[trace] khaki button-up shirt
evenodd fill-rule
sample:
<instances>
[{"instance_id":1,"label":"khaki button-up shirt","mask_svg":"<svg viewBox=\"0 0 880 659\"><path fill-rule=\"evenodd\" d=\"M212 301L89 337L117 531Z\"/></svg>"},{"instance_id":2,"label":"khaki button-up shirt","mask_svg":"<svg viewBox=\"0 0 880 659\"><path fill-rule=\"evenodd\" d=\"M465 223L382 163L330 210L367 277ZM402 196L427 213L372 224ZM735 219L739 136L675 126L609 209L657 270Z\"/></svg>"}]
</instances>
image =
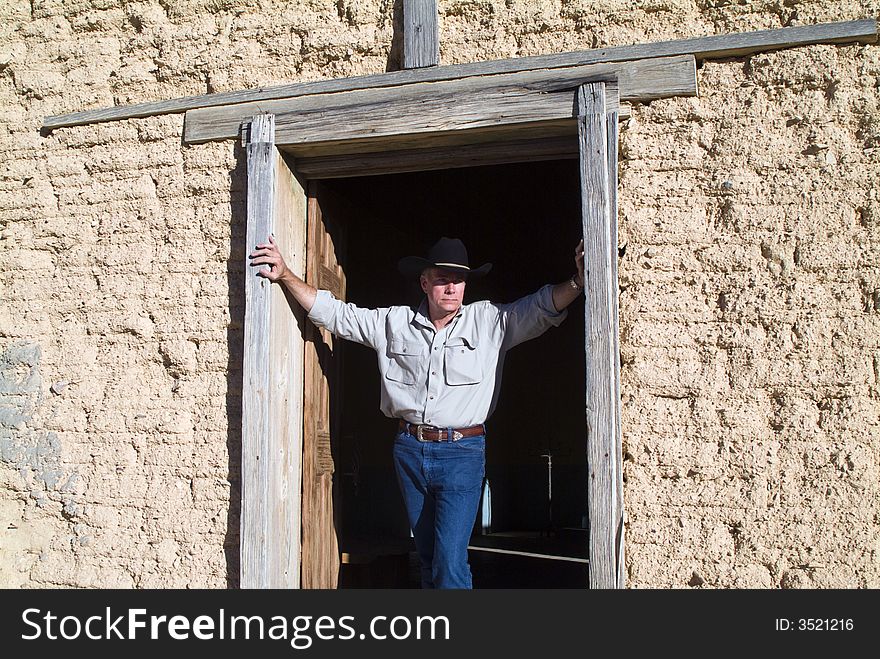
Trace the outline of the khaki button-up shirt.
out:
<instances>
[{"instance_id":1,"label":"khaki button-up shirt","mask_svg":"<svg viewBox=\"0 0 880 659\"><path fill-rule=\"evenodd\" d=\"M377 352L381 381L381 411L387 416L418 424L428 424L439 427L464 427L482 423L493 413L498 397L505 352L522 342L536 337L565 319L567 311L556 312L552 299L552 286L548 285L510 304L499 304L483 301L463 305L453 320L438 332L427 315L426 301L417 309L404 306L374 309L365 309L338 300L325 290L319 290L314 304L308 315L311 321L339 337L369 346Z\"/></svg>"}]
</instances>

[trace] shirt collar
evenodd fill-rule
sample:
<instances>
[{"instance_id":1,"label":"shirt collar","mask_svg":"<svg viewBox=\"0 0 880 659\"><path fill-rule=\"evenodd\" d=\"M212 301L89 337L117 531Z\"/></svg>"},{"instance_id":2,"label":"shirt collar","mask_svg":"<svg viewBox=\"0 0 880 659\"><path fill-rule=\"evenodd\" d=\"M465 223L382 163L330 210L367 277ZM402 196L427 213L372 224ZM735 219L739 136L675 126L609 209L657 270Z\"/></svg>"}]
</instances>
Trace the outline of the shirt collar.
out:
<instances>
[{"instance_id":1,"label":"shirt collar","mask_svg":"<svg viewBox=\"0 0 880 659\"><path fill-rule=\"evenodd\" d=\"M433 324L432 324L428 315L427 299L423 298L419 306L414 313L413 321L430 329L434 329Z\"/></svg>"},{"instance_id":2,"label":"shirt collar","mask_svg":"<svg viewBox=\"0 0 880 659\"><path fill-rule=\"evenodd\" d=\"M414 312L412 321L432 330L437 331L430 319L428 313L428 306L426 298L423 298L419 306ZM457 313L447 326L450 329L460 318L466 305L462 304Z\"/></svg>"}]
</instances>

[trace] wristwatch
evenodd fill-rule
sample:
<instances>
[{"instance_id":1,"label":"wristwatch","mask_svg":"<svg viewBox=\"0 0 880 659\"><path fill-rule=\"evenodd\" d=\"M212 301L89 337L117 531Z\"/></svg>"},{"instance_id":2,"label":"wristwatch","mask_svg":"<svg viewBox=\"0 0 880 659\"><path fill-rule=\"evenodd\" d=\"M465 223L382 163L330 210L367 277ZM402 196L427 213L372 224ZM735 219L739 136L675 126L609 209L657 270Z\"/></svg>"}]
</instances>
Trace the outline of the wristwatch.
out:
<instances>
[{"instance_id":1,"label":"wristwatch","mask_svg":"<svg viewBox=\"0 0 880 659\"><path fill-rule=\"evenodd\" d=\"M580 291L583 290L583 286L577 283L576 276L577 275L572 275L569 281L569 283L573 289Z\"/></svg>"}]
</instances>

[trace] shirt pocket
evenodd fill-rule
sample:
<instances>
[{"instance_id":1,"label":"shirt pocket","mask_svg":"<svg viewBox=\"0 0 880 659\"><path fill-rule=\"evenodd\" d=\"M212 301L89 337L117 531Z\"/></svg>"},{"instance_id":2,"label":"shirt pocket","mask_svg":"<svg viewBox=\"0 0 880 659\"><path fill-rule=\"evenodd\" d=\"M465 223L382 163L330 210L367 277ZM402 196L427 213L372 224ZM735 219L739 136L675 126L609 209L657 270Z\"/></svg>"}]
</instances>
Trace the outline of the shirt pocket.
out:
<instances>
[{"instance_id":1,"label":"shirt pocket","mask_svg":"<svg viewBox=\"0 0 880 659\"><path fill-rule=\"evenodd\" d=\"M446 384L451 385L467 385L481 382L483 374L476 342L466 338L452 338L446 343L444 353L444 365Z\"/></svg>"},{"instance_id":2,"label":"shirt pocket","mask_svg":"<svg viewBox=\"0 0 880 659\"><path fill-rule=\"evenodd\" d=\"M389 361L386 377L391 380L404 384L415 384L418 379L422 349L422 345L416 342L407 341L400 339L392 339L389 343L387 348Z\"/></svg>"}]
</instances>

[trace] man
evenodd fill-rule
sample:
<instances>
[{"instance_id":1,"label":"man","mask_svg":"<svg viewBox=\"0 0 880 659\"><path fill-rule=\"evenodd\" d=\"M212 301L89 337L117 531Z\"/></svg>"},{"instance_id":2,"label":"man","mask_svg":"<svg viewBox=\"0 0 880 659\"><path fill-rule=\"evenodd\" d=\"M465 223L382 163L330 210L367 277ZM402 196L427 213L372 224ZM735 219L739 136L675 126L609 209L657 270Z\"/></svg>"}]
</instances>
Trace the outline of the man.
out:
<instances>
[{"instance_id":1,"label":"man","mask_svg":"<svg viewBox=\"0 0 880 659\"><path fill-rule=\"evenodd\" d=\"M393 451L394 466L421 564L421 580L423 588L472 588L467 547L479 504L485 468L485 422L496 406L505 353L517 344L536 337L564 320L567 308L583 291L584 271L583 240L575 250L575 274L563 283L549 285L508 305L484 301L462 304L467 281L487 274L492 264L471 268L463 241L444 237L432 245L425 258L412 256L401 259L397 266L403 275L418 279L425 296L418 309L402 306L366 310L337 300L327 291L317 290L289 271L271 235L267 244L259 244L250 256L253 266L269 265L256 274L283 285L306 311L311 321L338 336L376 349L381 380L381 412L400 421Z\"/></svg>"}]
</instances>

